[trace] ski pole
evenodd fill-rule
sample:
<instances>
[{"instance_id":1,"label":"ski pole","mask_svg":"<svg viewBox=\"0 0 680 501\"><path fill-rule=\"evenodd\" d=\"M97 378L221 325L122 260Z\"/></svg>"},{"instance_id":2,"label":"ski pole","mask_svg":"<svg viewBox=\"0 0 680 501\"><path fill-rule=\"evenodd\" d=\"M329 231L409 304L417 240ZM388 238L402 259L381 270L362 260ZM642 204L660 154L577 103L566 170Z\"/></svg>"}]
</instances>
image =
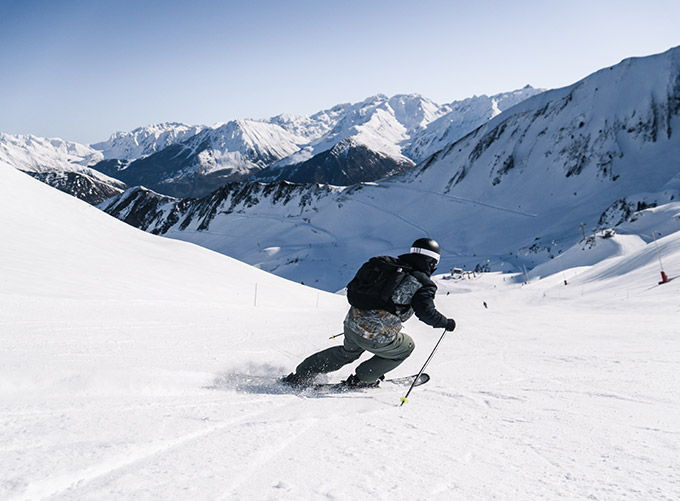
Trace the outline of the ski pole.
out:
<instances>
[{"instance_id":1,"label":"ski pole","mask_svg":"<svg viewBox=\"0 0 680 501\"><path fill-rule=\"evenodd\" d=\"M332 337L329 337L330 340L331 338L331 340L344 335L344 331L343 333L336 334L331 336Z\"/></svg>"},{"instance_id":2,"label":"ski pole","mask_svg":"<svg viewBox=\"0 0 680 501\"><path fill-rule=\"evenodd\" d=\"M433 357L439 345L443 339L447 331L446 327L440 338L436 344L432 352L426 361L418 374L412 383L410 387L405 396L401 398L401 402L400 406L403 406L403 404L408 402L407 398L413 389L416 383Z\"/></svg>"}]
</instances>

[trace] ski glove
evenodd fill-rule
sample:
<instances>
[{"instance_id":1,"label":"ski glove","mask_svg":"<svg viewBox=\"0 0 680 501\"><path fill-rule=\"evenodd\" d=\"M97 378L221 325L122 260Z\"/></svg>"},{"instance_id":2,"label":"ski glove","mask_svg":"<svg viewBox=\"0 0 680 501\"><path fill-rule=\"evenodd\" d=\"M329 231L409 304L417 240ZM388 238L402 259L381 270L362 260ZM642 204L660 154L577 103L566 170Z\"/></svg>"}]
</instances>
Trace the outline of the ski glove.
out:
<instances>
[{"instance_id":1,"label":"ski glove","mask_svg":"<svg viewBox=\"0 0 680 501\"><path fill-rule=\"evenodd\" d=\"M452 331L455 329L456 325L456 323L454 319L450 318L451 319L447 319L446 327L446 331Z\"/></svg>"}]
</instances>

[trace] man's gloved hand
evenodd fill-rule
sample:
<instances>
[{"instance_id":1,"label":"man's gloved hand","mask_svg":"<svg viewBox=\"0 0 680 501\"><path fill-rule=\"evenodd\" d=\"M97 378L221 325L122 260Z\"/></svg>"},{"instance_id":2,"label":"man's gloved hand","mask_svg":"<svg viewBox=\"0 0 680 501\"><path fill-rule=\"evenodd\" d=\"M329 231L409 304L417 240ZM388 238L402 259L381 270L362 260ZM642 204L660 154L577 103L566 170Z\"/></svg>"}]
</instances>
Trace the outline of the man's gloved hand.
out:
<instances>
[{"instance_id":1,"label":"man's gloved hand","mask_svg":"<svg viewBox=\"0 0 680 501\"><path fill-rule=\"evenodd\" d=\"M456 323L454 319L450 318L451 319L447 319L446 330L447 331L452 331L455 329L456 325Z\"/></svg>"}]
</instances>

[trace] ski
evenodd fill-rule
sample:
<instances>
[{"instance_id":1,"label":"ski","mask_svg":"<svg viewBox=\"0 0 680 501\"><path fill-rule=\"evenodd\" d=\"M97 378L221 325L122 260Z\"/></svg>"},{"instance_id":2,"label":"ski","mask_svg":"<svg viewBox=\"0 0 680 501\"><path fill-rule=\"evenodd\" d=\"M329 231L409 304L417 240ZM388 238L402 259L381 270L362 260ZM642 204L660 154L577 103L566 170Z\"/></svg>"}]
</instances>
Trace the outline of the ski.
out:
<instances>
[{"instance_id":1,"label":"ski","mask_svg":"<svg viewBox=\"0 0 680 501\"><path fill-rule=\"evenodd\" d=\"M415 375L395 378L389 378L382 381L379 386L371 387L359 387L349 386L343 382L335 383L321 383L299 384L292 385L288 383L282 382L284 385L304 391L310 391L320 393L330 393L361 392L368 390L374 390L384 388L384 385L409 386L411 385L418 386L425 384L430 380L430 376L426 372L419 375Z\"/></svg>"}]
</instances>

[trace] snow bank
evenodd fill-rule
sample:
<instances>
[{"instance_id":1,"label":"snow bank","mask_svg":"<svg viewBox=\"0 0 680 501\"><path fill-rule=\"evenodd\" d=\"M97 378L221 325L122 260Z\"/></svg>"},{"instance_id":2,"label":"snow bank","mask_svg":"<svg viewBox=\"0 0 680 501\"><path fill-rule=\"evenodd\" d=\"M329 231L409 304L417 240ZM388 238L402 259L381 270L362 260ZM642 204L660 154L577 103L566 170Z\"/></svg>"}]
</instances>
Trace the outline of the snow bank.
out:
<instances>
[{"instance_id":1,"label":"snow bank","mask_svg":"<svg viewBox=\"0 0 680 501\"><path fill-rule=\"evenodd\" d=\"M319 292L271 275L232 259L188 243L170 240L148 234L129 226L74 198L56 191L7 166L0 165L0 212L5 240L2 251L3 280L0 284L0 294L79 299L148 300L215 301L233 305L249 306L255 304L255 283L260 304L275 304L281 307L314 302Z\"/></svg>"}]
</instances>

